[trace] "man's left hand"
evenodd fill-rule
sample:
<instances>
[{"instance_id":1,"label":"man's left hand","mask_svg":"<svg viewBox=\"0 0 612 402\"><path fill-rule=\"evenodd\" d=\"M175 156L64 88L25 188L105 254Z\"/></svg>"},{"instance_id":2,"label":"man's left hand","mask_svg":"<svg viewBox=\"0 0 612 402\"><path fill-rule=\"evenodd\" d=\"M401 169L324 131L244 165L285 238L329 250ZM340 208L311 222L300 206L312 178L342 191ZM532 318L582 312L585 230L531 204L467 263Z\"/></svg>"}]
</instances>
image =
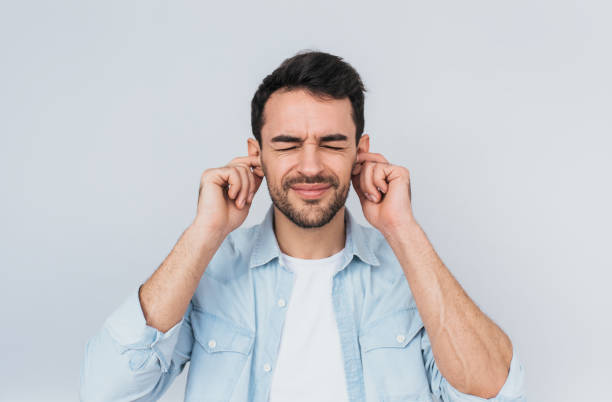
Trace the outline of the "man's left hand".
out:
<instances>
[{"instance_id":1,"label":"man's left hand","mask_svg":"<svg viewBox=\"0 0 612 402\"><path fill-rule=\"evenodd\" d=\"M353 186L360 200L365 218L377 229L386 235L401 226L414 224L415 220L412 212L411 199L410 174L407 168L389 163L383 155L378 153L363 152L358 154L352 172L352 179Z\"/></svg>"}]
</instances>

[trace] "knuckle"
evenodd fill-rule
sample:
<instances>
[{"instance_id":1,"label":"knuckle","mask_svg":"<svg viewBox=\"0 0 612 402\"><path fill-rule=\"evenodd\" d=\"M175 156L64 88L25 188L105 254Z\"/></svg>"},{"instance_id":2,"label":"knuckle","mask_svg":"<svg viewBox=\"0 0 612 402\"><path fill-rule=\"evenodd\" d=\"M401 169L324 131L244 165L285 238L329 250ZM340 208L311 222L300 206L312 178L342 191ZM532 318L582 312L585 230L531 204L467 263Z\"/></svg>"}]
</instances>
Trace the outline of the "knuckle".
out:
<instances>
[{"instance_id":1,"label":"knuckle","mask_svg":"<svg viewBox=\"0 0 612 402\"><path fill-rule=\"evenodd\" d=\"M204 183L207 180L218 171L217 170L216 168L209 168L205 170L204 170L200 177L200 183Z\"/></svg>"},{"instance_id":2,"label":"knuckle","mask_svg":"<svg viewBox=\"0 0 612 402\"><path fill-rule=\"evenodd\" d=\"M384 155L380 153L377 153L374 155L378 156L381 160L385 161L387 160Z\"/></svg>"},{"instance_id":3,"label":"knuckle","mask_svg":"<svg viewBox=\"0 0 612 402\"><path fill-rule=\"evenodd\" d=\"M232 166L231 169L232 169L232 173L238 177L239 179L241 176L241 168L240 170L238 166Z\"/></svg>"}]
</instances>

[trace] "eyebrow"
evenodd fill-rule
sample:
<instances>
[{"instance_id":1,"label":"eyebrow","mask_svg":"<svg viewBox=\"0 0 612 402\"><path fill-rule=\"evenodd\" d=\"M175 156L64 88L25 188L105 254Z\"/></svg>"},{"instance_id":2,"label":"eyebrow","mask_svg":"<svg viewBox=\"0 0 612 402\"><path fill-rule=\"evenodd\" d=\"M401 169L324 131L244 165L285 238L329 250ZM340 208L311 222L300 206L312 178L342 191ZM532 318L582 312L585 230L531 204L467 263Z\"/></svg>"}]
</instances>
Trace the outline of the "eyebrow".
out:
<instances>
[{"instance_id":1,"label":"eyebrow","mask_svg":"<svg viewBox=\"0 0 612 402\"><path fill-rule=\"evenodd\" d=\"M302 138L285 134L281 134L274 137L269 141L272 143L280 142L287 143L299 143L304 142ZM346 141L348 138L345 134L336 133L335 134L331 134L320 137L320 142Z\"/></svg>"}]
</instances>

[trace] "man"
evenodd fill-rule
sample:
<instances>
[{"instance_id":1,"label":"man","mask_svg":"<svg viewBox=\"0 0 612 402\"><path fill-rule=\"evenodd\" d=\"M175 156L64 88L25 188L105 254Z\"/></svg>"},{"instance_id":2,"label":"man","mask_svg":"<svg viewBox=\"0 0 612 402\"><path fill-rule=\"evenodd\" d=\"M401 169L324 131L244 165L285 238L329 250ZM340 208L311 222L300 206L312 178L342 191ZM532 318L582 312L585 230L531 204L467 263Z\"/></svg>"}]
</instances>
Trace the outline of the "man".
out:
<instances>
[{"instance_id":1,"label":"man","mask_svg":"<svg viewBox=\"0 0 612 402\"><path fill-rule=\"evenodd\" d=\"M101 331L88 342L81 370L81 399L91 401L155 400L161 396L190 360L185 400L191 401L431 401L438 398L455 401L524 401L524 372L509 337L479 310L444 266L412 214L409 170L390 163L380 154L369 152L369 136L363 133L364 86L357 72L339 57L320 52L302 52L289 59L263 80L252 100L253 139L248 139L248 156L238 157L223 167L206 169L202 175L196 217L158 269L109 317ZM273 203L261 224L239 229L265 176ZM359 198L365 217L374 228L359 225L345 206L351 183Z\"/></svg>"}]
</instances>

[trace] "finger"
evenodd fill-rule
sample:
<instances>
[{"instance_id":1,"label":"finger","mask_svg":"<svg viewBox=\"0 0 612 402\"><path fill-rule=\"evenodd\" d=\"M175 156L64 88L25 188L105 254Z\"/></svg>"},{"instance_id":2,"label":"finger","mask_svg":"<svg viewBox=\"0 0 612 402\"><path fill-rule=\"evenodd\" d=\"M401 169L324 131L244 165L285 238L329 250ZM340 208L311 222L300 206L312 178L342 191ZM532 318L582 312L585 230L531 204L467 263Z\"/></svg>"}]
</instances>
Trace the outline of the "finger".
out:
<instances>
[{"instance_id":1,"label":"finger","mask_svg":"<svg viewBox=\"0 0 612 402\"><path fill-rule=\"evenodd\" d=\"M255 155L248 155L246 156L242 156L233 158L228 164L228 165L233 164L243 163L249 166L256 167L256 166L260 166L260 157Z\"/></svg>"},{"instance_id":2,"label":"finger","mask_svg":"<svg viewBox=\"0 0 612 402\"><path fill-rule=\"evenodd\" d=\"M260 158L259 156L253 156L250 155L246 156L233 158L227 166L230 166L240 164L244 164L248 166L250 170L260 177L264 177L263 171L261 167Z\"/></svg>"},{"instance_id":3,"label":"finger","mask_svg":"<svg viewBox=\"0 0 612 402\"><path fill-rule=\"evenodd\" d=\"M249 194L247 198L247 203L251 203L261 184L263 180L264 175L260 168L256 168L252 170L248 169L247 174L248 172L249 184ZM261 171L261 176L258 171L258 170Z\"/></svg>"},{"instance_id":4,"label":"finger","mask_svg":"<svg viewBox=\"0 0 612 402\"><path fill-rule=\"evenodd\" d=\"M248 182L247 187L245 202L245 204L250 204L254 195L255 180L255 176L251 170L251 168L245 166L245 170Z\"/></svg>"},{"instance_id":5,"label":"finger","mask_svg":"<svg viewBox=\"0 0 612 402\"><path fill-rule=\"evenodd\" d=\"M237 206L240 210L246 203L246 201L249 194L249 180L247 171L249 170L245 165L241 164L234 167L239 173L241 181L241 186L238 197L237 196L236 203Z\"/></svg>"},{"instance_id":6,"label":"finger","mask_svg":"<svg viewBox=\"0 0 612 402\"><path fill-rule=\"evenodd\" d=\"M259 189L263 181L264 176L262 171L262 173L260 177L255 171L251 172L253 173L254 182L253 195L252 199L253 198Z\"/></svg>"},{"instance_id":7,"label":"finger","mask_svg":"<svg viewBox=\"0 0 612 402\"><path fill-rule=\"evenodd\" d=\"M385 157L381 154L377 153L362 152L357 154L356 161L357 163L364 162L370 162L385 163L389 163Z\"/></svg>"},{"instance_id":8,"label":"finger","mask_svg":"<svg viewBox=\"0 0 612 402\"><path fill-rule=\"evenodd\" d=\"M381 163L377 163L374 168L372 178L373 176L373 182L377 189L379 191L385 195L388 190L388 184L386 180L387 174L387 170L390 166Z\"/></svg>"},{"instance_id":9,"label":"finger","mask_svg":"<svg viewBox=\"0 0 612 402\"><path fill-rule=\"evenodd\" d=\"M243 163L238 163L234 165L234 166L239 168L246 173L245 185L246 189L246 194L245 203L249 203L251 202L257 187L256 181L257 176L253 174L249 166Z\"/></svg>"},{"instance_id":10,"label":"finger","mask_svg":"<svg viewBox=\"0 0 612 402\"><path fill-rule=\"evenodd\" d=\"M360 185L363 190L364 194L369 200L373 202L377 202L379 198L379 194L373 181L373 172L375 164L371 163L366 163L363 168L361 175Z\"/></svg>"},{"instance_id":11,"label":"finger","mask_svg":"<svg viewBox=\"0 0 612 402\"><path fill-rule=\"evenodd\" d=\"M366 201L363 201L366 199L361 188L360 183L360 176L353 176L352 180L353 187L359 199L362 204Z\"/></svg>"},{"instance_id":12,"label":"finger","mask_svg":"<svg viewBox=\"0 0 612 402\"><path fill-rule=\"evenodd\" d=\"M246 169L248 181L249 181L247 197L246 201L247 203L251 203L254 196L256 185L255 181L256 177L251 170L247 167Z\"/></svg>"},{"instance_id":13,"label":"finger","mask_svg":"<svg viewBox=\"0 0 612 402\"><path fill-rule=\"evenodd\" d=\"M234 167L227 167L222 170L222 178L227 185L226 185L228 197L233 200L235 199L238 194L240 189L241 180L239 174Z\"/></svg>"},{"instance_id":14,"label":"finger","mask_svg":"<svg viewBox=\"0 0 612 402\"><path fill-rule=\"evenodd\" d=\"M254 168L252 163L250 166L245 158L236 158L229 164L236 166L245 166L247 169L247 174L249 181L249 190L247 198L247 202L251 202L259 188L264 176L262 168L258 166ZM260 160L258 158L255 164L258 165ZM257 158L256 156L251 158Z\"/></svg>"}]
</instances>

